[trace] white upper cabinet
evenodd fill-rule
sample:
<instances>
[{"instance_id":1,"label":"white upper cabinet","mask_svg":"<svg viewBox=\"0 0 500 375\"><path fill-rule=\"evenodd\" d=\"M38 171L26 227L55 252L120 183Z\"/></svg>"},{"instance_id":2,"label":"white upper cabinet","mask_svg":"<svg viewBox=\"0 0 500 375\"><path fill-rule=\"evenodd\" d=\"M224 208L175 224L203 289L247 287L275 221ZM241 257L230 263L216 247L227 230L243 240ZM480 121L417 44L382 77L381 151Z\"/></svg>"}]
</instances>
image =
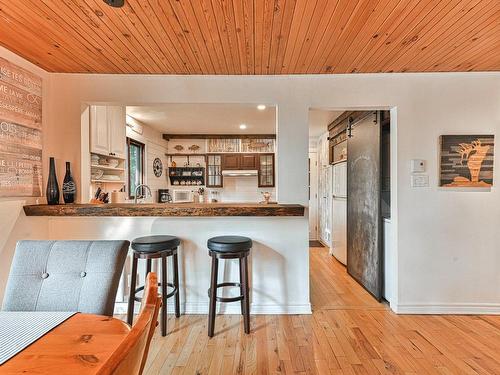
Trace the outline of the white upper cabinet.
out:
<instances>
[{"instance_id":1,"label":"white upper cabinet","mask_svg":"<svg viewBox=\"0 0 500 375\"><path fill-rule=\"evenodd\" d=\"M113 156L119 158L125 158L126 152L126 139L125 108L121 106L102 106L98 105L90 107L90 151L97 154Z\"/></svg>"},{"instance_id":2,"label":"white upper cabinet","mask_svg":"<svg viewBox=\"0 0 500 375\"><path fill-rule=\"evenodd\" d=\"M124 159L126 154L126 120L125 107L121 106L108 106L107 111L109 131L109 139L110 143L109 149L112 156L118 157Z\"/></svg>"},{"instance_id":3,"label":"white upper cabinet","mask_svg":"<svg viewBox=\"0 0 500 375\"><path fill-rule=\"evenodd\" d=\"M90 148L91 152L105 155L109 155L109 133L107 121L107 113L106 106L90 106Z\"/></svg>"}]
</instances>

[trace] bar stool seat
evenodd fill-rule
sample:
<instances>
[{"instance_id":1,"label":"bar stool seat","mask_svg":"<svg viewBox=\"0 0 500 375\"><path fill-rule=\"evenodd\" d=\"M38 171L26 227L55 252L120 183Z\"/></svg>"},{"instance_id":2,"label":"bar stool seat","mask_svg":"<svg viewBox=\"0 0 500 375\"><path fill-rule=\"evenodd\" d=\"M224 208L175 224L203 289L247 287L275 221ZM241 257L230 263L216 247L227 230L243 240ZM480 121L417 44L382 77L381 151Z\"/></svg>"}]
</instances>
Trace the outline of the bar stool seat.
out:
<instances>
[{"instance_id":1,"label":"bar stool seat","mask_svg":"<svg viewBox=\"0 0 500 375\"><path fill-rule=\"evenodd\" d=\"M208 336L212 338L214 334L215 320L216 302L232 302L241 301L241 311L244 318L244 330L247 335L250 331L250 317L249 296L248 273L248 258L252 244L251 238L240 236L219 236L211 238L207 241L207 245L212 261L211 280L210 287L208 291L209 299L209 313ZM218 271L219 259L239 259L239 264L240 282L226 282L218 283ZM217 289L224 287L238 287L241 295L233 297L221 297L217 296Z\"/></svg>"},{"instance_id":2,"label":"bar stool seat","mask_svg":"<svg viewBox=\"0 0 500 375\"><path fill-rule=\"evenodd\" d=\"M176 248L180 245L180 241L178 237L167 235L157 235L155 236L146 236L137 238L133 240L131 245L132 249L138 252L156 252L167 249L172 249Z\"/></svg>"},{"instance_id":3,"label":"bar stool seat","mask_svg":"<svg viewBox=\"0 0 500 375\"><path fill-rule=\"evenodd\" d=\"M161 283L157 284L161 287L162 306L161 307L161 326L162 336L166 336L167 324L167 298L174 297L175 307L175 316L180 317L179 286L178 263L177 249L181 243L178 237L167 235L156 235L152 236L146 236L137 238L132 241L131 246L133 252L130 293L128 305L127 322L131 325L133 321L134 303L136 301L141 302L141 298L135 295L144 290L144 286L136 287L137 271L137 267L138 259L146 259L146 275L151 272L152 262L153 259L161 259ZM167 258L173 256L173 282L167 282ZM171 287L171 291L169 293L167 287Z\"/></svg>"},{"instance_id":4,"label":"bar stool seat","mask_svg":"<svg viewBox=\"0 0 500 375\"><path fill-rule=\"evenodd\" d=\"M211 238L207 241L207 247L211 250L216 252L225 253L249 252L252 245L252 240L249 238L241 236L219 236Z\"/></svg>"}]
</instances>

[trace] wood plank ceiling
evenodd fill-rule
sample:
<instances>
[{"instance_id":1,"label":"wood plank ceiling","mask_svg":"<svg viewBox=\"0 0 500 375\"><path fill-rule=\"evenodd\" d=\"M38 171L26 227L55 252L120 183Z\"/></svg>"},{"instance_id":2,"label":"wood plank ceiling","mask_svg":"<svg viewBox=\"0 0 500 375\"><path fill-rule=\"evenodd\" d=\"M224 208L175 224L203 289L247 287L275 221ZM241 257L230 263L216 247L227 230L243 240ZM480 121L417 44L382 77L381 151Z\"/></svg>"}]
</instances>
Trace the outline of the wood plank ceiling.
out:
<instances>
[{"instance_id":1,"label":"wood plank ceiling","mask_svg":"<svg viewBox=\"0 0 500 375\"><path fill-rule=\"evenodd\" d=\"M273 0L127 0L123 8L111 8L101 0L0 0L0 44L51 72L206 74L285 74L389 72L470 71L500 71L500 0Z\"/></svg>"}]
</instances>

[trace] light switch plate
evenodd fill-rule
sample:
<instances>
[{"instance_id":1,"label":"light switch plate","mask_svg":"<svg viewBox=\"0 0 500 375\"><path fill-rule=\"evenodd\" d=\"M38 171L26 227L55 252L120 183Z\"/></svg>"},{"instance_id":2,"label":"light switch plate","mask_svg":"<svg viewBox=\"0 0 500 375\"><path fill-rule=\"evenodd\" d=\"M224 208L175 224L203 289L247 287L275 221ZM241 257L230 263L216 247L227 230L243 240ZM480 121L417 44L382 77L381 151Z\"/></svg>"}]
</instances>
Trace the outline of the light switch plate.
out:
<instances>
[{"instance_id":1,"label":"light switch plate","mask_svg":"<svg viewBox=\"0 0 500 375\"><path fill-rule=\"evenodd\" d=\"M425 160L421 159L412 159L411 162L411 173L421 173L425 172Z\"/></svg>"},{"instance_id":2,"label":"light switch plate","mask_svg":"<svg viewBox=\"0 0 500 375\"><path fill-rule=\"evenodd\" d=\"M418 188L424 187L428 187L429 185L429 176L425 174L422 174L418 175L412 175L411 178L411 187Z\"/></svg>"}]
</instances>

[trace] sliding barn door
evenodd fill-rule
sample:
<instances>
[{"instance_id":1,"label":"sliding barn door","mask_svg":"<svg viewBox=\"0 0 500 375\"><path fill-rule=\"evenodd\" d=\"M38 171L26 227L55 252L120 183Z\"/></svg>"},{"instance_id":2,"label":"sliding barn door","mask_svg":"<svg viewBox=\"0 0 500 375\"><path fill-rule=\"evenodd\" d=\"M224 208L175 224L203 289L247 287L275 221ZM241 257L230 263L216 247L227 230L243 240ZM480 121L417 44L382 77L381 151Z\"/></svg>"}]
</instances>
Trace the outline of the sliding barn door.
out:
<instances>
[{"instance_id":1,"label":"sliding barn door","mask_svg":"<svg viewBox=\"0 0 500 375\"><path fill-rule=\"evenodd\" d=\"M377 112L373 112L359 120L352 122L351 131L351 136L348 140L348 175L347 225L347 267L348 273L376 298L381 301L383 280L382 266L381 225L380 200L381 175L380 171L381 147L381 127L377 120Z\"/></svg>"}]
</instances>

